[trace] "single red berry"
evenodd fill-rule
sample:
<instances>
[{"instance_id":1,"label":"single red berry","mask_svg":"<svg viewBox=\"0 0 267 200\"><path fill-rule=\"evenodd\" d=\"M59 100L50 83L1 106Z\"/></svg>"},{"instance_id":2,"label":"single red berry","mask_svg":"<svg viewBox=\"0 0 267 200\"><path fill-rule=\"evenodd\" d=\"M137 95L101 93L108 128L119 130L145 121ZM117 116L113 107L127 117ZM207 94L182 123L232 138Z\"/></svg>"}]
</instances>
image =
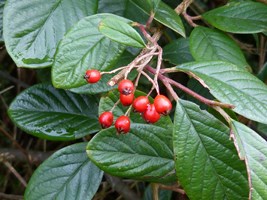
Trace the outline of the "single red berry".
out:
<instances>
[{"instance_id":1,"label":"single red berry","mask_svg":"<svg viewBox=\"0 0 267 200\"><path fill-rule=\"evenodd\" d=\"M131 105L134 99L134 94L132 93L128 95L120 94L120 101L123 106L127 106Z\"/></svg>"},{"instance_id":2,"label":"single red berry","mask_svg":"<svg viewBox=\"0 0 267 200\"><path fill-rule=\"evenodd\" d=\"M134 110L141 113L146 111L147 108L149 104L149 100L147 96L140 96L135 99L134 100L132 105L133 105Z\"/></svg>"},{"instance_id":3,"label":"single red berry","mask_svg":"<svg viewBox=\"0 0 267 200\"><path fill-rule=\"evenodd\" d=\"M154 98L154 103L156 111L161 114L166 115L170 113L168 112L170 112L172 108L172 104L171 102L166 96L162 95L157 95L155 99Z\"/></svg>"},{"instance_id":4,"label":"single red berry","mask_svg":"<svg viewBox=\"0 0 267 200\"><path fill-rule=\"evenodd\" d=\"M118 118L117 119L115 122L115 128L116 128L118 133L122 133L127 134L129 132L130 128L130 121L129 117L122 115L124 116L121 116Z\"/></svg>"},{"instance_id":5,"label":"single red berry","mask_svg":"<svg viewBox=\"0 0 267 200\"><path fill-rule=\"evenodd\" d=\"M84 79L89 83L94 83L98 82L101 78L101 75L99 71L97 70L91 69L93 70L87 70L85 74Z\"/></svg>"},{"instance_id":6,"label":"single red berry","mask_svg":"<svg viewBox=\"0 0 267 200\"><path fill-rule=\"evenodd\" d=\"M103 112L99 117L99 122L102 128L106 128L110 127L113 123L113 116L112 112L106 111L107 112Z\"/></svg>"},{"instance_id":7,"label":"single red berry","mask_svg":"<svg viewBox=\"0 0 267 200\"><path fill-rule=\"evenodd\" d=\"M157 122L160 118L160 114L156 111L154 104L149 104L146 110L143 114L143 117L147 123L153 123Z\"/></svg>"},{"instance_id":8,"label":"single red berry","mask_svg":"<svg viewBox=\"0 0 267 200\"><path fill-rule=\"evenodd\" d=\"M121 94L128 95L132 93L133 93L134 89L134 86L131 80L125 79L121 81L120 82L118 86L118 89Z\"/></svg>"}]
</instances>

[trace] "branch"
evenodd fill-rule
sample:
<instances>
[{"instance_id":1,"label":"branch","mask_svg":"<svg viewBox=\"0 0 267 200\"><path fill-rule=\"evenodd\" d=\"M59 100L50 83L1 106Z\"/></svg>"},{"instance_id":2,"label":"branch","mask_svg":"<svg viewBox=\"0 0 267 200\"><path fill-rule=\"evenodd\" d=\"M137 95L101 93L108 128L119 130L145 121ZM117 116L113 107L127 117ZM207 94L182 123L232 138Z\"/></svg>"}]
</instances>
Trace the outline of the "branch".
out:
<instances>
[{"instance_id":1,"label":"branch","mask_svg":"<svg viewBox=\"0 0 267 200\"><path fill-rule=\"evenodd\" d=\"M105 173L105 177L115 191L116 191L124 197L124 199L131 200L141 200L139 196L130 189L120 178L109 175Z\"/></svg>"},{"instance_id":2,"label":"branch","mask_svg":"<svg viewBox=\"0 0 267 200\"><path fill-rule=\"evenodd\" d=\"M1 193L0 191L0 199L7 200L23 200L23 196L10 194Z\"/></svg>"}]
</instances>

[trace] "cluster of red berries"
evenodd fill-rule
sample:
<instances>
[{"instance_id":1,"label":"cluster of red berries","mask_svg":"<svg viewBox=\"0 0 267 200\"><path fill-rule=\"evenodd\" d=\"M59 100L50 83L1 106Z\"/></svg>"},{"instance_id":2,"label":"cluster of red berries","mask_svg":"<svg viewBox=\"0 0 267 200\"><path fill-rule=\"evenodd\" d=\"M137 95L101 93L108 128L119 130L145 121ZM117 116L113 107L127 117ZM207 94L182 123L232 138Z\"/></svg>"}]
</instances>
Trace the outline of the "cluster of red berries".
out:
<instances>
[{"instance_id":1,"label":"cluster of red berries","mask_svg":"<svg viewBox=\"0 0 267 200\"><path fill-rule=\"evenodd\" d=\"M166 96L162 95L157 95L154 100L153 104L150 103L147 96L140 96L134 99L134 85L131 80L123 79L118 85L118 90L120 93L120 101L123 106L128 106L132 105L134 109L134 112L139 112L147 123L154 123L158 121L162 115L168 115L172 108L172 105L170 101ZM117 118L115 122L115 127L118 133L123 133L125 134L129 132L130 128L130 120L128 116L123 115ZM114 118L112 112L108 111L104 111L99 117L99 121L103 129L112 126ZM95 83L100 80L101 76L98 70L87 70L84 77L88 83Z\"/></svg>"}]
</instances>

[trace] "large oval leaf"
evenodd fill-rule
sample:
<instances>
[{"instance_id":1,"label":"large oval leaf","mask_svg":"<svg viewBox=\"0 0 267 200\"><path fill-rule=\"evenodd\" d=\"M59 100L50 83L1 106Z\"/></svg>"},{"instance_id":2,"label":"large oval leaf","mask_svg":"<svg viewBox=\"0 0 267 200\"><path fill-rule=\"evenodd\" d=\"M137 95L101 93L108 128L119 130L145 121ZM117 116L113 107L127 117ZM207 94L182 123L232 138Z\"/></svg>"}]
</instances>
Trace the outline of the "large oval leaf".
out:
<instances>
[{"instance_id":1,"label":"large oval leaf","mask_svg":"<svg viewBox=\"0 0 267 200\"><path fill-rule=\"evenodd\" d=\"M60 150L55 153L43 163L38 167L31 178L26 190L24 197L28 200L37 200L35 199L44 200L58 199L71 200L79 200L92 199L98 188L102 180L103 172L90 161L87 156L85 151L86 147L86 143L79 143L64 148Z\"/></svg>"},{"instance_id":2,"label":"large oval leaf","mask_svg":"<svg viewBox=\"0 0 267 200\"><path fill-rule=\"evenodd\" d=\"M153 8L152 5L151 0L130 0L133 2L140 8L145 12L150 15L152 11L155 13L155 17L154 15L155 20L159 22L178 33L184 37L185 37L185 32L183 24L179 15L171 8L168 5L161 1L157 3L157 5L156 10L154 6Z\"/></svg>"},{"instance_id":3,"label":"large oval leaf","mask_svg":"<svg viewBox=\"0 0 267 200\"><path fill-rule=\"evenodd\" d=\"M267 31L267 5L251 1L243 1L239 2L232 2L226 5L210 11L203 14L203 18L211 24L217 28L224 31L235 33L257 33Z\"/></svg>"},{"instance_id":4,"label":"large oval leaf","mask_svg":"<svg viewBox=\"0 0 267 200\"><path fill-rule=\"evenodd\" d=\"M53 61L54 54L59 41L61 40L66 31L82 18L89 15L96 14L98 0L82 0L78 1L72 0L34 0L36 1L28 0L9 0L5 6L4 15L4 37L7 50L17 65L21 67L33 67L31 68L51 66Z\"/></svg>"},{"instance_id":5,"label":"large oval leaf","mask_svg":"<svg viewBox=\"0 0 267 200\"><path fill-rule=\"evenodd\" d=\"M28 89L21 93L11 104L9 110L9 115L13 121L15 123L22 129L28 133L41 138L53 140L71 140L82 137L90 133L94 133L100 129L97 116L98 110L96 97L74 94L70 92L53 88L50 84L39 84Z\"/></svg>"},{"instance_id":6,"label":"large oval leaf","mask_svg":"<svg viewBox=\"0 0 267 200\"><path fill-rule=\"evenodd\" d=\"M220 199L235 200L247 199L249 191L246 172L245 163L239 160L236 150L233 144L229 139L229 128L207 112L201 110L197 105L187 101L179 100L176 107L174 122L173 136L175 160L176 173L179 181L185 190L188 197L192 200Z\"/></svg>"},{"instance_id":7,"label":"large oval leaf","mask_svg":"<svg viewBox=\"0 0 267 200\"><path fill-rule=\"evenodd\" d=\"M146 124L140 115L132 112L130 116L131 120L131 131L126 135L117 135L114 127L103 130L96 135L89 143L87 147L87 153L91 160L101 169L112 175L149 181L158 182L166 182L175 181L174 163L172 149L172 123L169 117L163 117L160 121L155 124ZM99 109L100 107L100 113L111 109L114 104L118 99L118 93L109 92L109 96L101 98ZM118 105L113 112L116 120L118 116L125 114L125 109Z\"/></svg>"},{"instance_id":8,"label":"large oval leaf","mask_svg":"<svg viewBox=\"0 0 267 200\"><path fill-rule=\"evenodd\" d=\"M234 40L222 32L204 27L198 26L191 32L190 39L190 49L193 56L196 61L216 61L220 60L232 63L243 68L247 68L248 65L243 54L241 50Z\"/></svg>"},{"instance_id":9,"label":"large oval leaf","mask_svg":"<svg viewBox=\"0 0 267 200\"><path fill-rule=\"evenodd\" d=\"M240 160L241 159L246 161L250 187L250 199L257 200L263 200L267 199L267 175L266 177L267 171L267 142L262 138L255 132L246 126L238 122L233 120L231 125L232 129L232 135L231 135L234 140L236 147L239 151Z\"/></svg>"},{"instance_id":10,"label":"large oval leaf","mask_svg":"<svg viewBox=\"0 0 267 200\"><path fill-rule=\"evenodd\" d=\"M79 21L66 35L60 43L55 57L55 61L52 68L52 76L53 86L66 89L74 88L88 84L83 78L86 70L91 68L99 70L104 70L108 69L114 65L120 56L123 51L125 47L120 44L112 41L99 32L98 27L99 23L105 18L109 17L113 17L118 18L124 21L129 22L125 19L111 14L99 14L87 17Z\"/></svg>"},{"instance_id":11,"label":"large oval leaf","mask_svg":"<svg viewBox=\"0 0 267 200\"><path fill-rule=\"evenodd\" d=\"M193 63L183 64L177 67L179 70L190 73L202 80L201 83L205 85L210 91L213 96L222 102L231 104L235 106L233 110L239 114L244 116L252 120L267 124L267 105L266 101L267 97L267 89L266 85L246 70L229 63L223 62L191 62Z\"/></svg>"},{"instance_id":12,"label":"large oval leaf","mask_svg":"<svg viewBox=\"0 0 267 200\"><path fill-rule=\"evenodd\" d=\"M126 23L118 19L118 18L109 17L104 19L99 23L99 31L110 39L122 44L129 46L137 47L141 48L145 47L145 44L142 38L136 30L128 23Z\"/></svg>"}]
</instances>

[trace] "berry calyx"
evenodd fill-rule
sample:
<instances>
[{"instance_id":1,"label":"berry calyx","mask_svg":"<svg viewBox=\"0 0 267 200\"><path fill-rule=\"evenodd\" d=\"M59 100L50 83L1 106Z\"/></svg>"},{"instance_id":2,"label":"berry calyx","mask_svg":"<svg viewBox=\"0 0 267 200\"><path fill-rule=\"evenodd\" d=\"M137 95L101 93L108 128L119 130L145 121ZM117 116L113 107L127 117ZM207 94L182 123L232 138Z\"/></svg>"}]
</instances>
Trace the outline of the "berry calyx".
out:
<instances>
[{"instance_id":1,"label":"berry calyx","mask_svg":"<svg viewBox=\"0 0 267 200\"><path fill-rule=\"evenodd\" d=\"M155 99L154 98L154 103L156 111L161 114L166 115L170 113L168 112L170 112L172 108L172 104L171 102L166 96L162 95L157 95Z\"/></svg>"},{"instance_id":2,"label":"berry calyx","mask_svg":"<svg viewBox=\"0 0 267 200\"><path fill-rule=\"evenodd\" d=\"M146 110L143 114L143 117L147 123L153 123L157 122L160 118L160 114L156 111L154 104L149 104Z\"/></svg>"},{"instance_id":3,"label":"berry calyx","mask_svg":"<svg viewBox=\"0 0 267 200\"><path fill-rule=\"evenodd\" d=\"M118 117L115 123L115 128L116 128L118 133L120 134L121 133L127 134L129 132L130 128L130 121L129 117L122 115L124 116L120 116L119 119Z\"/></svg>"},{"instance_id":4,"label":"berry calyx","mask_svg":"<svg viewBox=\"0 0 267 200\"><path fill-rule=\"evenodd\" d=\"M125 79L121 81L120 82L118 86L118 89L121 94L128 95L132 93L133 93L134 89L134 85L132 81L127 79Z\"/></svg>"},{"instance_id":5,"label":"berry calyx","mask_svg":"<svg viewBox=\"0 0 267 200\"><path fill-rule=\"evenodd\" d=\"M99 71L94 69L90 70L87 70L85 74L84 79L89 83L94 83L98 82L101 78L101 75Z\"/></svg>"},{"instance_id":6,"label":"berry calyx","mask_svg":"<svg viewBox=\"0 0 267 200\"><path fill-rule=\"evenodd\" d=\"M106 128L110 127L113 123L113 116L112 112L106 111L107 112L103 112L99 117L99 122L102 128Z\"/></svg>"},{"instance_id":7,"label":"berry calyx","mask_svg":"<svg viewBox=\"0 0 267 200\"><path fill-rule=\"evenodd\" d=\"M135 100L134 98L133 105L132 103L134 110L137 112L141 112L139 113L145 112L149 104L149 100L147 96L141 96L137 97Z\"/></svg>"},{"instance_id":8,"label":"berry calyx","mask_svg":"<svg viewBox=\"0 0 267 200\"><path fill-rule=\"evenodd\" d=\"M127 106L131 105L134 99L134 94L132 93L128 95L120 94L120 101L123 106Z\"/></svg>"}]
</instances>

